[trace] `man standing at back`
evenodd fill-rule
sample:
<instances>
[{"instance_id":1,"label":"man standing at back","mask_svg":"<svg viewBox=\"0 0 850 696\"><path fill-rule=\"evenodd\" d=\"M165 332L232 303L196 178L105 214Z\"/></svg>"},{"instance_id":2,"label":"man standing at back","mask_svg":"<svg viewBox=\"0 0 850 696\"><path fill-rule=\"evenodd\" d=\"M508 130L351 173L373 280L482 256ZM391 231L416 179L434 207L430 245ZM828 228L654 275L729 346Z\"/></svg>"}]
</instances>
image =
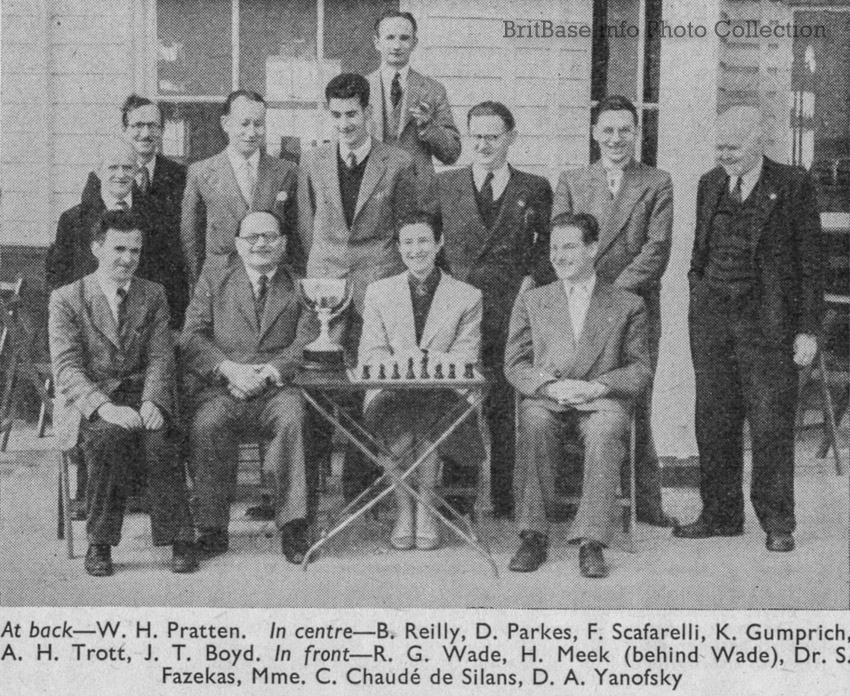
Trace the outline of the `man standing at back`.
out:
<instances>
[{"instance_id":1,"label":"man standing at back","mask_svg":"<svg viewBox=\"0 0 850 696\"><path fill-rule=\"evenodd\" d=\"M266 106L262 95L246 90L237 90L227 96L220 121L229 143L223 152L190 166L182 207L181 239L192 283L196 282L206 260L221 267L237 257L234 239L240 222L248 211L271 210L282 220L285 234L294 241L288 250L288 257L296 271L302 270L304 261L297 240L297 167L290 162L270 157L262 151L266 133Z\"/></svg>"},{"instance_id":2,"label":"man standing at back","mask_svg":"<svg viewBox=\"0 0 850 696\"><path fill-rule=\"evenodd\" d=\"M377 140L398 146L408 152L413 159L417 180L417 189L420 205L426 205L433 192L434 167L432 157L446 165L454 164L461 155L460 136L452 115L445 88L441 83L410 68L410 57L417 43L417 25L412 13L388 10L375 23L374 45L380 55L381 63L379 69L368 76L374 104L372 112L371 127L372 134Z\"/></svg>"},{"instance_id":3,"label":"man standing at back","mask_svg":"<svg viewBox=\"0 0 850 696\"><path fill-rule=\"evenodd\" d=\"M611 95L598 104L593 136L600 149L601 159L585 167L565 172L560 176L553 204L553 215L564 213L590 213L599 221L600 233L596 270L601 279L640 296L646 301L650 351L653 375L657 364L661 330L660 303L660 284L670 256L673 215L673 190L670 175L666 172L635 161L635 146L639 133L637 110L626 97ZM663 513L660 470L651 432L652 381L645 396L636 405L636 491L637 517L642 522L658 526L671 526L676 521Z\"/></svg>"}]
</instances>

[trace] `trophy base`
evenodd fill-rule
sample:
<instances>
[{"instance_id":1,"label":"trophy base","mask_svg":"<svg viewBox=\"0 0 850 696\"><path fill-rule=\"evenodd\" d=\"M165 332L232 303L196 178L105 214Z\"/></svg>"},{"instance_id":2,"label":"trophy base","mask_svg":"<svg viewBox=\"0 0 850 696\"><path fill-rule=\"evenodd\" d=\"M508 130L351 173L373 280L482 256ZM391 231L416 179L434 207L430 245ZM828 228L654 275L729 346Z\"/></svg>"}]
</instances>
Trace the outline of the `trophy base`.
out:
<instances>
[{"instance_id":1,"label":"trophy base","mask_svg":"<svg viewBox=\"0 0 850 696\"><path fill-rule=\"evenodd\" d=\"M303 353L304 357L304 361L303 368L316 371L341 371L345 369L344 354L342 350L329 351L327 350L312 350L305 348Z\"/></svg>"}]
</instances>

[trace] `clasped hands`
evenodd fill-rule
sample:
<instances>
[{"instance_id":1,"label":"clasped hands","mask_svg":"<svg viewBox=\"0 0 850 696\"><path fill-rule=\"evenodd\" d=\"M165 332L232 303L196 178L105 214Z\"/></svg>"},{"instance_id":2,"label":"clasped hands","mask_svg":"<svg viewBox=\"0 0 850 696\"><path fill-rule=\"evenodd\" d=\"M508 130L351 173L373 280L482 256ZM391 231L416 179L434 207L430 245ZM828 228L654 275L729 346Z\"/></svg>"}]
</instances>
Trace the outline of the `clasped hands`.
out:
<instances>
[{"instance_id":1,"label":"clasped hands","mask_svg":"<svg viewBox=\"0 0 850 696\"><path fill-rule=\"evenodd\" d=\"M105 421L131 431L149 430L153 431L161 429L166 422L162 412L156 404L151 401L143 401L138 411L128 406L123 406L108 402L100 406L97 411L98 416Z\"/></svg>"},{"instance_id":2,"label":"clasped hands","mask_svg":"<svg viewBox=\"0 0 850 696\"><path fill-rule=\"evenodd\" d=\"M228 391L235 398L244 401L259 395L271 385L280 385L280 376L277 370L269 364L241 364L226 360L218 368L219 373L226 379Z\"/></svg>"},{"instance_id":3,"label":"clasped hands","mask_svg":"<svg viewBox=\"0 0 850 696\"><path fill-rule=\"evenodd\" d=\"M560 405L578 405L585 404L606 395L609 391L608 387L598 382L591 382L580 380L562 379L542 386L545 396L555 401Z\"/></svg>"}]
</instances>

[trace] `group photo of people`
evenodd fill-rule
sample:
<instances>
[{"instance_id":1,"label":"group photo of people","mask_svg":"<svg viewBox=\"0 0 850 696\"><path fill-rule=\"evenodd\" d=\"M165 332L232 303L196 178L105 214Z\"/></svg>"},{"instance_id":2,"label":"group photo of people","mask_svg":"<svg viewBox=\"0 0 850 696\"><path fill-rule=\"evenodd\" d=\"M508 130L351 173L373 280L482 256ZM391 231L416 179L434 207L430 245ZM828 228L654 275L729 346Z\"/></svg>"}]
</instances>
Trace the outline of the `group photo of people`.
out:
<instances>
[{"instance_id":1,"label":"group photo of people","mask_svg":"<svg viewBox=\"0 0 850 696\"><path fill-rule=\"evenodd\" d=\"M461 556L478 572L472 545L491 556L500 576L517 592L543 568L551 568L566 588L586 580L633 583L646 537L655 552L699 558L724 566L723 545L738 544L728 572L739 576L741 557L780 572L809 541L797 508L813 506L812 494L795 497L795 444L805 404L803 382L821 375L832 301L830 233L823 229L821 178L809 161L775 159L772 112L757 100L728 98L705 117L708 159L690 161L697 187L684 186L663 165L664 120L648 115L647 96L616 90L616 79L594 95L584 125L589 158L550 175L530 166L522 129L529 108L511 92L480 86L472 97L415 68L423 27L404 4L359 21L364 35L348 37L380 63L374 71L318 70L320 104L329 137L271 154L267 143L278 127L274 98L247 81L205 109L226 143L219 152L191 161L169 155L173 103L136 90L108 107L115 125L86 156L91 171L79 184L79 202L61 212L44 259L53 443L64 459L67 514L86 550L63 569L118 585L134 573L163 570L162 554L133 554L127 547L166 547L171 572L213 577L245 543L233 525L237 516L260 522L267 541L261 562L279 579L311 566L305 578L322 577L328 567L311 547L328 534L329 506L350 514L361 504L347 560L368 567L376 554L357 552L362 527L380 535L380 558L445 574ZM680 407L695 440L689 504L671 499L656 405L670 399L671 366L663 341L683 326L690 392ZM243 500L244 443L256 445L263 496L246 510ZM307 295L324 282L345 293L334 309ZM149 533L126 535L127 523L140 512L150 518ZM838 465L847 443L832 441ZM827 479L833 455L820 454ZM365 446L347 432L369 434Z\"/></svg>"}]
</instances>

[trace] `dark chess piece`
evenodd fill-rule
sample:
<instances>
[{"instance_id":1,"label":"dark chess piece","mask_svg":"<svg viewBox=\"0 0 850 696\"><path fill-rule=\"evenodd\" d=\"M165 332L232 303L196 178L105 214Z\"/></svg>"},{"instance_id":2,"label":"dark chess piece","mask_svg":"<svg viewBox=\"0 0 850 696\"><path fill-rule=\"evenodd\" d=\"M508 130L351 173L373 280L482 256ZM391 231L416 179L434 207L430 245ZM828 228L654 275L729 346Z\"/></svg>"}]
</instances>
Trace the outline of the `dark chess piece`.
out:
<instances>
[{"instance_id":1,"label":"dark chess piece","mask_svg":"<svg viewBox=\"0 0 850 696\"><path fill-rule=\"evenodd\" d=\"M467 363L465 367L464 378L467 379L474 379L474 367L473 363Z\"/></svg>"},{"instance_id":2,"label":"dark chess piece","mask_svg":"<svg viewBox=\"0 0 850 696\"><path fill-rule=\"evenodd\" d=\"M444 379L444 376L442 363L438 363L435 370L434 377L436 379L440 380Z\"/></svg>"},{"instance_id":3,"label":"dark chess piece","mask_svg":"<svg viewBox=\"0 0 850 696\"><path fill-rule=\"evenodd\" d=\"M385 380L387 379L386 375L385 364L381 364L379 368L378 379L381 380Z\"/></svg>"},{"instance_id":4,"label":"dark chess piece","mask_svg":"<svg viewBox=\"0 0 850 696\"><path fill-rule=\"evenodd\" d=\"M393 368L392 379L396 380L400 380L401 378L398 361L393 364Z\"/></svg>"},{"instance_id":5,"label":"dark chess piece","mask_svg":"<svg viewBox=\"0 0 850 696\"><path fill-rule=\"evenodd\" d=\"M414 365L414 358L410 357L408 361L408 367L406 375L406 380L415 380Z\"/></svg>"},{"instance_id":6,"label":"dark chess piece","mask_svg":"<svg viewBox=\"0 0 850 696\"><path fill-rule=\"evenodd\" d=\"M430 378L428 368L428 357L426 353L422 359L420 377L422 380L426 380Z\"/></svg>"},{"instance_id":7,"label":"dark chess piece","mask_svg":"<svg viewBox=\"0 0 850 696\"><path fill-rule=\"evenodd\" d=\"M370 367L368 364L364 364L362 368L362 376L363 380L369 380L371 376L370 373Z\"/></svg>"},{"instance_id":8,"label":"dark chess piece","mask_svg":"<svg viewBox=\"0 0 850 696\"><path fill-rule=\"evenodd\" d=\"M448 379L456 379L456 367L454 363L451 363L449 366L448 375Z\"/></svg>"}]
</instances>

